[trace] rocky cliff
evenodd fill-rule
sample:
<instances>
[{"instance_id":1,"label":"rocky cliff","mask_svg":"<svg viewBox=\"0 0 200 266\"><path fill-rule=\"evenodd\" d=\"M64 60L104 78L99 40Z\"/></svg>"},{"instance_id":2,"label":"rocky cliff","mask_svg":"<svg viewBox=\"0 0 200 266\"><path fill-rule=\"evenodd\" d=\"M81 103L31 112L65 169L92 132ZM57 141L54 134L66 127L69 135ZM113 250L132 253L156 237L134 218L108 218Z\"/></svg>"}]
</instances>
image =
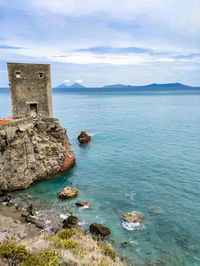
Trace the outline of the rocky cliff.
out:
<instances>
[{"instance_id":1,"label":"rocky cliff","mask_svg":"<svg viewBox=\"0 0 200 266\"><path fill-rule=\"evenodd\" d=\"M70 168L75 164L75 158L65 130L59 123L58 119L40 117L34 118L30 117L24 119L11 121L8 124L0 125L0 191L8 191L26 188L34 182L46 179L62 171L68 170Z\"/></svg>"}]
</instances>

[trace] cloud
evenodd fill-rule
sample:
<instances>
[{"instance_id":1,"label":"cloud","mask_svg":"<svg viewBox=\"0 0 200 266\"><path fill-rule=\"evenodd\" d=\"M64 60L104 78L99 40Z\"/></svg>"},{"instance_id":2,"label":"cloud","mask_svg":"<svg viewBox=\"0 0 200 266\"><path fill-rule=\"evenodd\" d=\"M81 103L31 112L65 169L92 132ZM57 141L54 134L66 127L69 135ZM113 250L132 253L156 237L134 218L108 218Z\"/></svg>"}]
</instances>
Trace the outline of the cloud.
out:
<instances>
[{"instance_id":1,"label":"cloud","mask_svg":"<svg viewBox=\"0 0 200 266\"><path fill-rule=\"evenodd\" d=\"M79 79L75 81L78 83L82 83L83 81L84 80L79 80Z\"/></svg>"},{"instance_id":2,"label":"cloud","mask_svg":"<svg viewBox=\"0 0 200 266\"><path fill-rule=\"evenodd\" d=\"M136 1L124 0L100 0L102 1L96 0L69 0L65 1L61 0L32 0L31 3L34 8L38 9L38 8L51 13L55 13L75 16L90 15L96 13L107 13L114 16L121 16L128 13L133 15L140 11L147 9L156 9L154 8L162 7L165 1L161 0L151 0L153 1L145 0Z\"/></svg>"},{"instance_id":3,"label":"cloud","mask_svg":"<svg viewBox=\"0 0 200 266\"><path fill-rule=\"evenodd\" d=\"M139 47L114 47L98 46L100 47L95 47L79 49L75 50L78 52L89 52L99 54L120 54L137 53L153 53L153 50L151 49Z\"/></svg>"},{"instance_id":4,"label":"cloud","mask_svg":"<svg viewBox=\"0 0 200 266\"><path fill-rule=\"evenodd\" d=\"M14 49L12 50L25 49L22 47L11 46L5 45L0 45L0 49Z\"/></svg>"},{"instance_id":5,"label":"cloud","mask_svg":"<svg viewBox=\"0 0 200 266\"><path fill-rule=\"evenodd\" d=\"M69 81L71 80L65 80L62 82L67 83L71 82Z\"/></svg>"}]
</instances>

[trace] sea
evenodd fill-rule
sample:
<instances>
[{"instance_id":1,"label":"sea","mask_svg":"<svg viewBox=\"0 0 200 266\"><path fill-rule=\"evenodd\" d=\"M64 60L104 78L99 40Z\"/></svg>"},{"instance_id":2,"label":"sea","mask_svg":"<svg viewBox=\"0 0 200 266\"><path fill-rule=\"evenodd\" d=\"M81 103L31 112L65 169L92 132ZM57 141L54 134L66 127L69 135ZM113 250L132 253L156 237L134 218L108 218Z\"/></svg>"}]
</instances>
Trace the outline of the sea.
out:
<instances>
[{"instance_id":1,"label":"sea","mask_svg":"<svg viewBox=\"0 0 200 266\"><path fill-rule=\"evenodd\" d=\"M153 89L109 89L92 88L88 89L67 89L53 90L53 105L54 117L58 118L62 126L66 129L76 157L76 166L68 172L49 180L37 183L24 191L30 194L32 200L35 204L48 211L54 211L65 217L71 212L78 217L82 226L88 230L90 224L94 222L102 224L111 229L111 234L103 240L111 244L118 254L125 259L129 265L140 265L195 266L200 265L200 88L171 89L167 88ZM145 216L145 223L142 227L124 223L121 217L124 212L139 211ZM0 89L0 117L11 115L10 93L8 89ZM60 201L57 196L61 189L67 186L78 188L79 194L75 199ZM86 130L92 137L91 143L86 146L80 146L77 138L82 130ZM74 203L78 200L88 200L93 208L77 208Z\"/></svg>"}]
</instances>

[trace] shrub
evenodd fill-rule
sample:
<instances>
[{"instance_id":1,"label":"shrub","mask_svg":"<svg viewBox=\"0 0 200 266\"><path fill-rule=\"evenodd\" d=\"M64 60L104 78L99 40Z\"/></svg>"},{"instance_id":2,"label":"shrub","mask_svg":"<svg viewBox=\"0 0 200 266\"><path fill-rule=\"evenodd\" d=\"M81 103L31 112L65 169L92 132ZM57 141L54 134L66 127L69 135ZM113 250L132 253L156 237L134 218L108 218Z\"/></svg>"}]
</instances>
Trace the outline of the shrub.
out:
<instances>
[{"instance_id":1,"label":"shrub","mask_svg":"<svg viewBox=\"0 0 200 266\"><path fill-rule=\"evenodd\" d=\"M65 229L61 231L58 235L58 238L63 239L68 239L72 236L75 235L79 235L78 231L74 228L69 228L71 229Z\"/></svg>"},{"instance_id":2,"label":"shrub","mask_svg":"<svg viewBox=\"0 0 200 266\"><path fill-rule=\"evenodd\" d=\"M102 242L99 242L99 246L100 246L102 251L104 255L108 256L113 260L115 260L117 256L116 252L112 249L109 245Z\"/></svg>"},{"instance_id":3,"label":"shrub","mask_svg":"<svg viewBox=\"0 0 200 266\"><path fill-rule=\"evenodd\" d=\"M10 239L5 242L1 243L0 244L0 257L3 258L11 260L13 263L12 265L19 261L20 265L27 266L44 266L48 265L59 266L59 258L58 254L54 251L50 249L46 249L41 251L38 253L32 254L28 251L24 245L20 244L18 245L14 239Z\"/></svg>"}]
</instances>

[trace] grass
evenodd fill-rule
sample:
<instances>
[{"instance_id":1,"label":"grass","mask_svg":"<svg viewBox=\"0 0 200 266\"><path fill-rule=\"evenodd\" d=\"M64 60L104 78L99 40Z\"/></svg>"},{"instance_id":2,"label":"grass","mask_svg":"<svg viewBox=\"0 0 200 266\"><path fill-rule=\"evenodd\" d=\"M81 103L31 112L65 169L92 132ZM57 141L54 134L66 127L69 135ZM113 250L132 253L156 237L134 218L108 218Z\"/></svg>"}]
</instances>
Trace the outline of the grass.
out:
<instances>
[{"instance_id":1,"label":"grass","mask_svg":"<svg viewBox=\"0 0 200 266\"><path fill-rule=\"evenodd\" d=\"M44 266L46 265L51 266L49 265L59 266L59 256L56 252L49 248L41 251L38 253L32 254L28 251L24 245L20 244L18 245L14 239L10 239L0 244L0 258L10 259L14 263L12 264L19 263L20 265L27 266L31 266L29 265L36 266Z\"/></svg>"},{"instance_id":2,"label":"grass","mask_svg":"<svg viewBox=\"0 0 200 266\"><path fill-rule=\"evenodd\" d=\"M71 228L69 229L65 229L61 231L58 235L58 238L63 239L68 239L72 237L73 235L77 235L78 237L79 233L75 228Z\"/></svg>"},{"instance_id":3,"label":"grass","mask_svg":"<svg viewBox=\"0 0 200 266\"><path fill-rule=\"evenodd\" d=\"M116 252L112 249L109 245L102 242L99 242L99 245L104 255L108 256L109 257L110 257L114 262L117 256Z\"/></svg>"},{"instance_id":4,"label":"grass","mask_svg":"<svg viewBox=\"0 0 200 266\"><path fill-rule=\"evenodd\" d=\"M124 265L119 260L115 251L108 245L102 242L98 242L92 239L92 236L88 235L85 235L73 228L69 229L65 229L60 232L56 235L52 236L41 236L33 242L33 247L30 239L25 245L17 243L13 238L4 242L0 243L0 259L6 259L9 265L34 266L56 266L61 265L65 266L80 265L91 265L106 266L115 265L119 266Z\"/></svg>"}]
</instances>

